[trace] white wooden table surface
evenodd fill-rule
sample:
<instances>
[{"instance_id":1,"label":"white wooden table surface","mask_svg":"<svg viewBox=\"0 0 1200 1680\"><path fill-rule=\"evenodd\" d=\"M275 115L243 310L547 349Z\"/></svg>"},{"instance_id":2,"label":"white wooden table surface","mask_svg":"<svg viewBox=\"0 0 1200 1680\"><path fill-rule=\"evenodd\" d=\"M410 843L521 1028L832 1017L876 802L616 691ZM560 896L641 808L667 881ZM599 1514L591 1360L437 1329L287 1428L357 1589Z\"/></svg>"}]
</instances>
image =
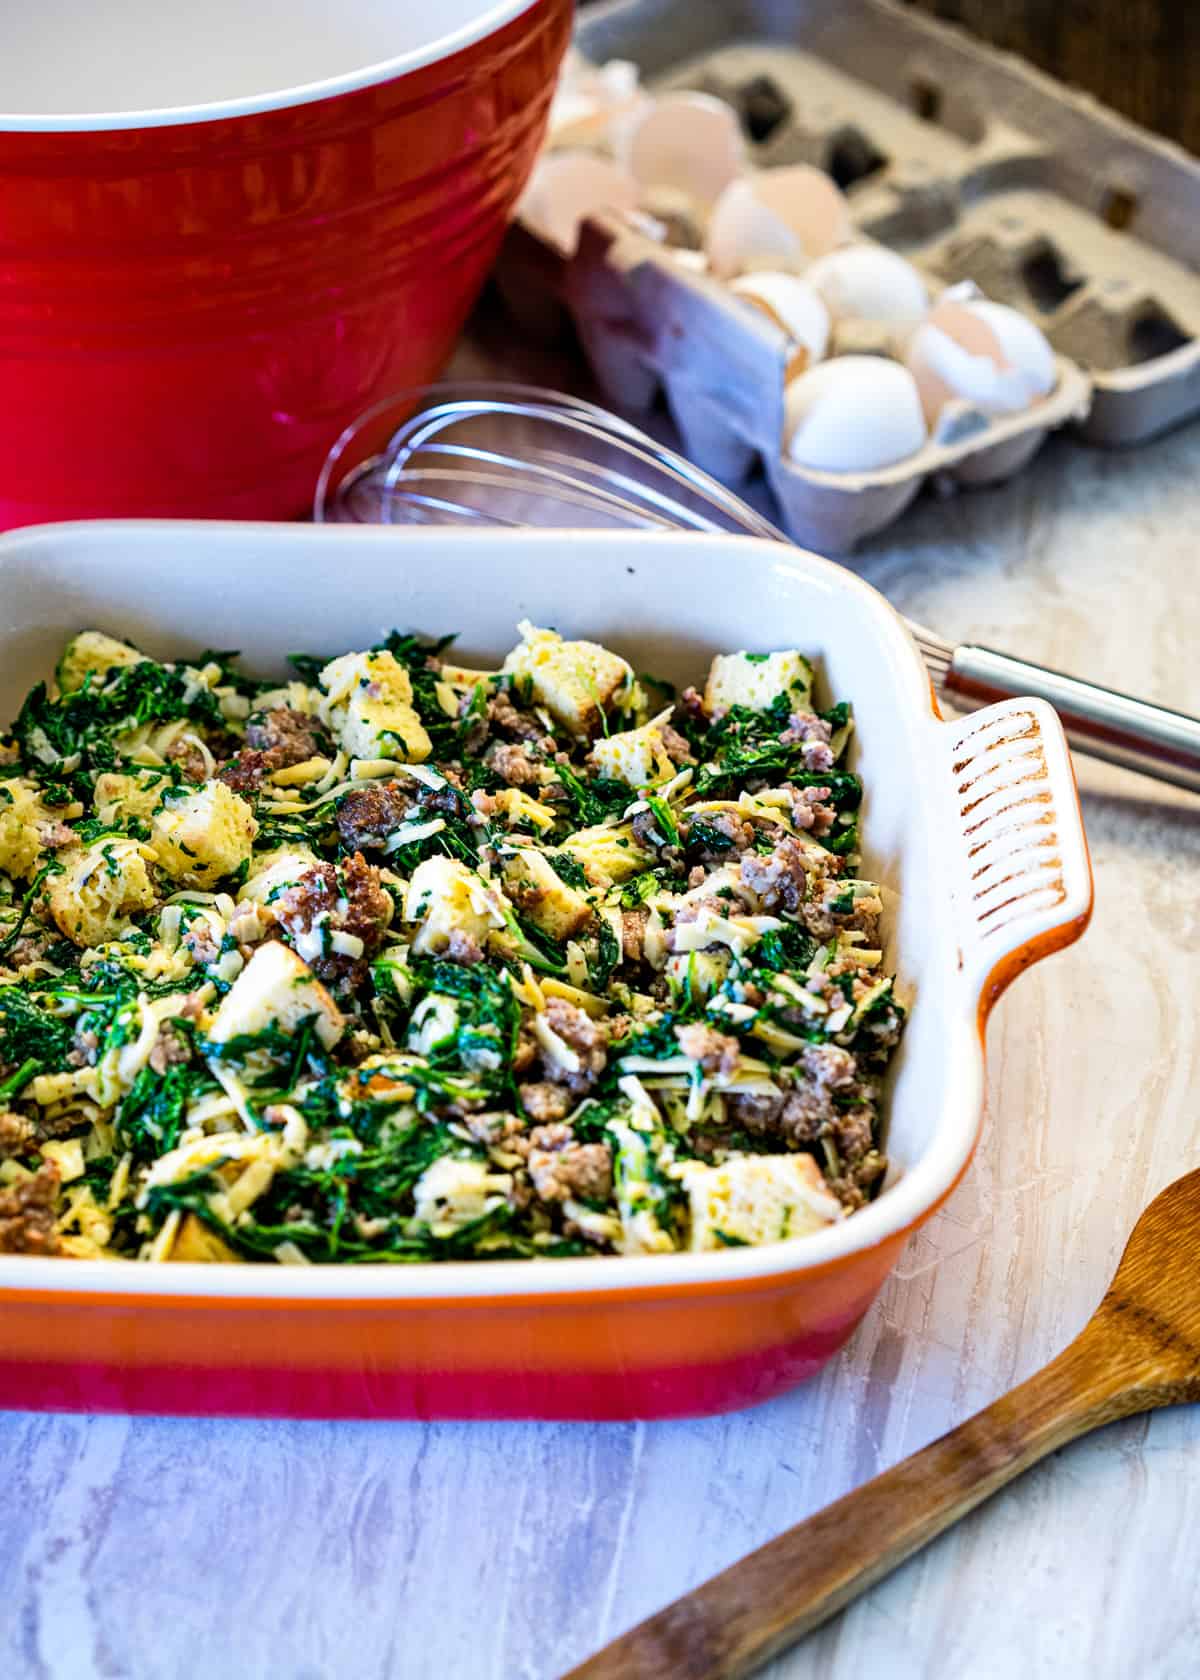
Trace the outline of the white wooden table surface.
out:
<instances>
[{"instance_id":1,"label":"white wooden table surface","mask_svg":"<svg viewBox=\"0 0 1200 1680\"><path fill-rule=\"evenodd\" d=\"M1102 1292L1137 1213L1155 1191L1200 1160L1198 992L1200 801L1083 761L1079 767L1096 870L1097 916L1086 940L1017 983L992 1019L988 1125L972 1172L946 1208L917 1238L848 1349L812 1384L753 1411L695 1422L598 1426L273 1423L0 1415L0 1675L6 1680L342 1680L549 1680L616 1632L927 1441L1035 1370L1079 1328ZM1048 1461L768 1671L773 1680L967 1680L1164 1680L1200 1674L1200 1410L1123 1422ZM921 621L1200 713L1200 623L1196 590L1200 425L1132 454L1100 454L1059 440L1008 487L919 505L859 561L861 572Z\"/></svg>"}]
</instances>

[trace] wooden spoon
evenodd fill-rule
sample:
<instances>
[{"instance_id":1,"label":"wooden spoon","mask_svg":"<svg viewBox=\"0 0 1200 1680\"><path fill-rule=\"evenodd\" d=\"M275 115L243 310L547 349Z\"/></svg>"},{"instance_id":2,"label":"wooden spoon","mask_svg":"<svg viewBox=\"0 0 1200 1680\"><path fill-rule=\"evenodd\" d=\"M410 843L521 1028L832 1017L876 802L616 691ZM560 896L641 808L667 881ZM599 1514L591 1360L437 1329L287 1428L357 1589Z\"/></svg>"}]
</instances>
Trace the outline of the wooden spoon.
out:
<instances>
[{"instance_id":1,"label":"wooden spoon","mask_svg":"<svg viewBox=\"0 0 1200 1680\"><path fill-rule=\"evenodd\" d=\"M1195 1276L1200 1249L1200 1170L1177 1181L1155 1199L1138 1220L1108 1293L1077 1339L1039 1373L932 1444L811 1517L641 1623L566 1675L562 1680L736 1680L756 1669L831 1616L968 1512L1050 1452L1115 1419L1200 1398L1200 1287Z\"/></svg>"}]
</instances>

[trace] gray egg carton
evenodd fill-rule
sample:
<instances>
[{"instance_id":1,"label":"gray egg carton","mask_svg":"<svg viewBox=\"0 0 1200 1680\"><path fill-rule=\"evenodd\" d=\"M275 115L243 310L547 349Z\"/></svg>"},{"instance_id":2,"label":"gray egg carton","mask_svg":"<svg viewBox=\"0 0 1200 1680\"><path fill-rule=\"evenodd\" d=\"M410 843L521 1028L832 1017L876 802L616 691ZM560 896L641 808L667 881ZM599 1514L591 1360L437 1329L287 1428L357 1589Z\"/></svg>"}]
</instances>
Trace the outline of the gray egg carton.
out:
<instances>
[{"instance_id":1,"label":"gray egg carton","mask_svg":"<svg viewBox=\"0 0 1200 1680\"><path fill-rule=\"evenodd\" d=\"M610 400L636 412L664 393L689 455L726 482L738 482L761 459L791 535L812 547L841 553L894 520L928 479L939 489L999 481L1023 467L1053 428L1072 421L1095 444L1136 444L1200 411L1200 164L1025 65L888 0L614 0L583 15L576 43L591 60L633 59L650 89L698 88L720 95L742 110L750 131L749 160L760 167L807 162L826 169L845 190L859 232L901 252L925 272L935 290L965 278L1037 320L1056 352L1060 379L1050 397L1026 413L995 419L955 405L921 452L872 474L831 474L801 468L782 457L784 368L793 347L777 326L617 218L593 217L568 261L519 224L510 233L498 272L502 291L522 328L545 339L572 322ZM857 340L850 325L835 340L834 351L889 347Z\"/></svg>"}]
</instances>

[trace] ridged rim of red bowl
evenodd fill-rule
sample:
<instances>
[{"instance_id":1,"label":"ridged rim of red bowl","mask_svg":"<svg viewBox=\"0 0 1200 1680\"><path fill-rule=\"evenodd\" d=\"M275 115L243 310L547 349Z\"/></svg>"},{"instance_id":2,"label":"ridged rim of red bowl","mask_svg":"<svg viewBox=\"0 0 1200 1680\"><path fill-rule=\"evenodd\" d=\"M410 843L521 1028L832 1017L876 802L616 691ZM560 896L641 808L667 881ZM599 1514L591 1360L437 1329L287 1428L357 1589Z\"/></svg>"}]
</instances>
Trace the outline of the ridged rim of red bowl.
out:
<instances>
[{"instance_id":1,"label":"ridged rim of red bowl","mask_svg":"<svg viewBox=\"0 0 1200 1680\"><path fill-rule=\"evenodd\" d=\"M323 101L384 83L449 58L483 40L543 4L545 0L492 0L469 22L408 51L329 78L280 89L267 89L260 93L184 105L121 111L57 113L0 113L0 132L79 132L151 128L219 121Z\"/></svg>"}]
</instances>

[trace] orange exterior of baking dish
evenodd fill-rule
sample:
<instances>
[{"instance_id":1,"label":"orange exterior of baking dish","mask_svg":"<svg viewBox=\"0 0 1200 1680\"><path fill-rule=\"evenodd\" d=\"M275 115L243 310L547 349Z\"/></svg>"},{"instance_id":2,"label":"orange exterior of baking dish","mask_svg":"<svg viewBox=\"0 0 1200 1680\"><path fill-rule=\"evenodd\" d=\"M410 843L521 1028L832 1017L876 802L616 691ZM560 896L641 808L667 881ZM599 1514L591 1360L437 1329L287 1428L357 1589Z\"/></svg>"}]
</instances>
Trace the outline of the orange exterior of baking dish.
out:
<instances>
[{"instance_id":1,"label":"orange exterior of baking dish","mask_svg":"<svg viewBox=\"0 0 1200 1680\"><path fill-rule=\"evenodd\" d=\"M922 764L925 798L910 824L907 777L893 778L894 805L881 799L872 817L885 847L902 835L917 861L936 860L936 875L913 877L937 898L915 924L929 935L906 1052L892 1114L913 1114L918 1147L894 1146L895 1180L872 1205L832 1230L769 1247L705 1254L392 1267L147 1266L0 1257L0 1403L11 1407L268 1416L609 1419L702 1414L765 1400L813 1374L845 1342L870 1306L911 1233L934 1214L966 1170L979 1130L983 1091L982 1036L989 1008L1009 978L1083 932L1092 896L1086 846L1062 728L1042 701L1014 700L953 723L932 718L924 672L883 605L838 606L866 588L811 556L767 556L742 539L624 535L615 554L609 533L577 533L572 589L590 589L635 650L662 634L655 590L674 599L679 636L708 641L709 590L689 621L689 595L708 541L710 569L734 542L747 569L760 567L743 620L820 605L832 660L851 637L876 636L874 717L897 721L894 737L864 734L864 755L882 738L899 764ZM171 529L179 591L193 576L197 595L253 569L262 591L311 574L319 556L346 587L396 588L390 532L219 526ZM43 573L42 596L11 591L13 628L38 634L58 595L87 591L111 613L114 588L137 610L164 530L124 525L6 538L12 578ZM482 602L475 633L488 636L486 613L532 597L562 541L555 532L497 533L490 541L446 531L421 536L430 582L414 567L402 584L417 622L441 601L447 564L460 599ZM947 1078L929 1084L934 1119L903 1083L917 1069L917 1099L931 1064ZM907 909L922 902L917 889L900 895L895 937L905 950ZM299 630L283 625L281 646L300 645ZM738 611L734 598L719 604L723 627ZM339 600L333 592L321 608L336 620ZM177 612L186 625L195 609L185 598ZM311 608L299 601L296 624L307 624Z\"/></svg>"},{"instance_id":2,"label":"orange exterior of baking dish","mask_svg":"<svg viewBox=\"0 0 1200 1680\"><path fill-rule=\"evenodd\" d=\"M822 1270L680 1288L430 1301L331 1301L87 1295L69 1298L49 1292L14 1292L5 1303L0 1331L0 1396L7 1407L61 1410L329 1417L525 1417L607 1419L708 1413L756 1403L813 1374L843 1344L866 1311L903 1246L907 1233Z\"/></svg>"},{"instance_id":3,"label":"orange exterior of baking dish","mask_svg":"<svg viewBox=\"0 0 1200 1680\"><path fill-rule=\"evenodd\" d=\"M446 1299L281 1299L8 1291L0 1317L0 1406L65 1411L313 1417L616 1419L683 1416L730 1410L763 1401L813 1375L844 1344L867 1311L911 1234L945 1201L970 1163L967 1156L955 1181L911 1223L875 1245L820 1266L763 1277L646 1288ZM1087 926L1090 912L1017 947L991 972L978 1000L981 1041L991 1007L1010 980L1030 964L1079 938Z\"/></svg>"}]
</instances>

